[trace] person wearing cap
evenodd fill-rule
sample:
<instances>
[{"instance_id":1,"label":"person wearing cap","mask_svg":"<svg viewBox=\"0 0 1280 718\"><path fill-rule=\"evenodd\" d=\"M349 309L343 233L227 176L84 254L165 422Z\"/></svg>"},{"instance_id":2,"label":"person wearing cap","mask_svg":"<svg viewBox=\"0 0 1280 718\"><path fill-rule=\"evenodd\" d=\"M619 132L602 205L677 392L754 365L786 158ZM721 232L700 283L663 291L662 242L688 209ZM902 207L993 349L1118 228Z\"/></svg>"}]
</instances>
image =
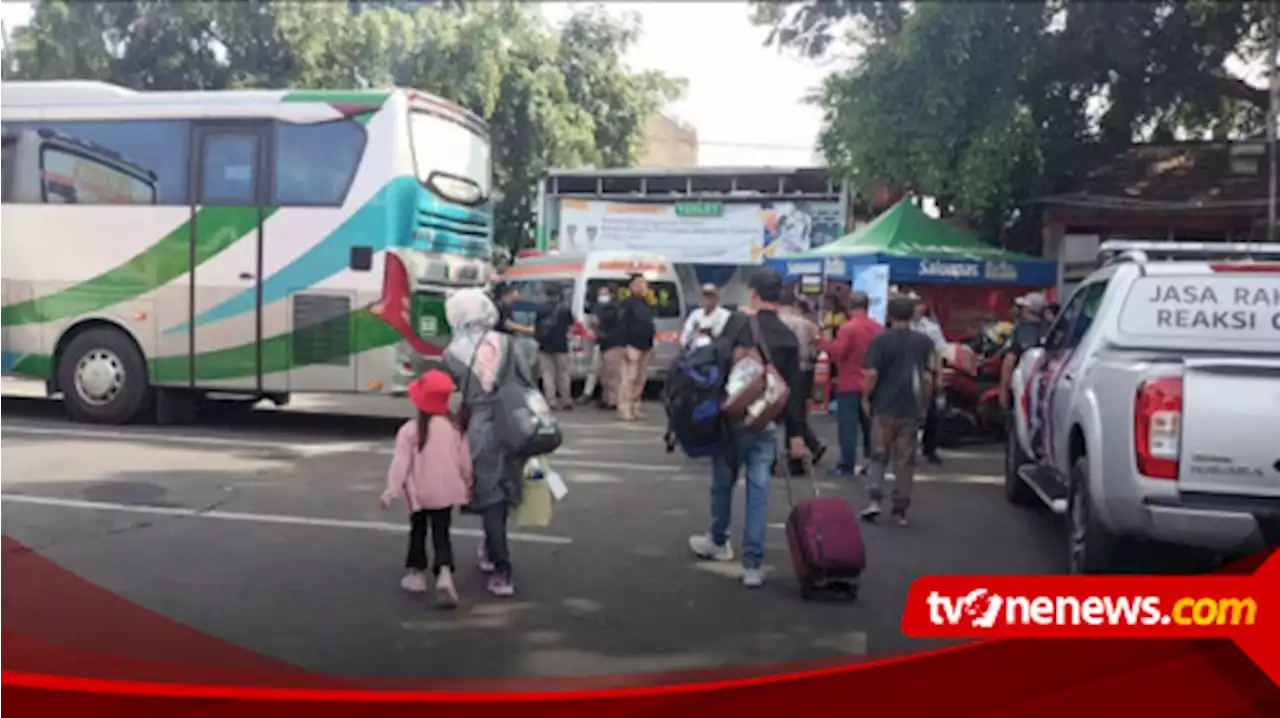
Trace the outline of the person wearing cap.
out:
<instances>
[{"instance_id":1,"label":"person wearing cap","mask_svg":"<svg viewBox=\"0 0 1280 718\"><path fill-rule=\"evenodd\" d=\"M1024 352L1038 345L1044 333L1044 316L1048 301L1042 293L1030 293L1019 297L1015 301L1016 319L1001 368L1000 388L1001 400L1005 410L1009 408L1011 400L1010 384L1014 369Z\"/></svg>"},{"instance_id":2,"label":"person wearing cap","mask_svg":"<svg viewBox=\"0 0 1280 718\"><path fill-rule=\"evenodd\" d=\"M426 541L429 531L431 538L437 600L441 607L455 607L459 598L452 578L455 568L450 533L451 520L454 508L468 504L474 480L472 459L466 435L450 411L450 399L456 387L452 379L443 371L431 370L410 383L407 394L417 410L417 416L402 425L396 435L394 455L388 471L385 490L380 499L381 509L386 510L395 499L404 498L410 514L410 532L405 574L400 583L404 590L415 593L425 592L428 586L425 573L428 565Z\"/></svg>"},{"instance_id":3,"label":"person wearing cap","mask_svg":"<svg viewBox=\"0 0 1280 718\"><path fill-rule=\"evenodd\" d=\"M716 285L709 283L702 285L700 292L700 306L691 313L685 323L681 338L681 346L686 349L708 344L721 335L731 313L719 304L719 290Z\"/></svg>"}]
</instances>

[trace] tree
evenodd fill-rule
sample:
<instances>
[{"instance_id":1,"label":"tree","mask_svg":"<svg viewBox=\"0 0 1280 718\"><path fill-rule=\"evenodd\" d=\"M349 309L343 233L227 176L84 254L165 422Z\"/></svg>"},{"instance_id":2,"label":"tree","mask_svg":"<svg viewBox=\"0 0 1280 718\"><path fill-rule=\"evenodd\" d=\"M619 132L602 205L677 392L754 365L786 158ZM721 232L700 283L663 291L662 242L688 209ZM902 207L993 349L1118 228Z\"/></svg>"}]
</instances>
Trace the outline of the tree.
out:
<instances>
[{"instance_id":1,"label":"tree","mask_svg":"<svg viewBox=\"0 0 1280 718\"><path fill-rule=\"evenodd\" d=\"M597 153L592 163L606 168L632 165L643 150L645 121L667 102L678 98L684 91L684 84L655 72L633 74L625 70L621 59L642 33L639 18L631 14L624 16L621 22L615 21L598 7L573 14L560 31L557 66L565 79L566 89L572 102L585 109L594 119L594 137Z\"/></svg>"},{"instance_id":2,"label":"tree","mask_svg":"<svg viewBox=\"0 0 1280 718\"><path fill-rule=\"evenodd\" d=\"M640 33L634 20L616 21L597 9L578 12L558 33L547 26L536 8L522 3L468 3L457 0L326 3L140 0L117 2L37 1L30 24L15 30L2 60L4 79L95 79L143 90L290 88L416 87L454 100L490 122L497 196L495 237L515 249L533 240L536 186L547 169L592 164L615 166L631 165L642 148L646 119L683 89L680 82L656 73L632 73L620 59Z\"/></svg>"},{"instance_id":3,"label":"tree","mask_svg":"<svg viewBox=\"0 0 1280 718\"><path fill-rule=\"evenodd\" d=\"M958 211L991 235L1016 216L1027 217L1032 198L1060 189L1074 171L1083 147L1118 148L1151 138L1237 137L1255 134L1265 125L1266 91L1251 86L1225 71L1226 58L1233 53L1247 60L1261 56L1267 13L1263 2L1221 3L1210 0L1085 2L1066 0L955 3L841 2L756 3L754 19L773 28L767 43L811 55L827 53L841 39L859 53L850 69L828 76L816 99L827 119L820 141L832 166L863 188L887 183L937 198L944 212Z\"/></svg>"}]
</instances>

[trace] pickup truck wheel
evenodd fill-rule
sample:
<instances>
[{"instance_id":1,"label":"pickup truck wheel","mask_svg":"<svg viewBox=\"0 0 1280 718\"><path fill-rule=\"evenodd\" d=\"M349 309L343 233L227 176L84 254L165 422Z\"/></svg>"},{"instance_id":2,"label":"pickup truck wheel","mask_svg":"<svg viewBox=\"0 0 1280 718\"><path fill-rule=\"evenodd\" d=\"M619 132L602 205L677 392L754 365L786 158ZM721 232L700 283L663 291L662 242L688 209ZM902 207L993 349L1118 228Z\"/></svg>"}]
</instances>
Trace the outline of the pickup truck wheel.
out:
<instances>
[{"instance_id":1,"label":"pickup truck wheel","mask_svg":"<svg viewBox=\"0 0 1280 718\"><path fill-rule=\"evenodd\" d=\"M1113 565L1113 558L1119 542L1093 515L1089 491L1089 473L1087 455L1080 455L1072 466L1068 500L1067 523L1068 574L1094 574L1111 572Z\"/></svg>"},{"instance_id":2,"label":"pickup truck wheel","mask_svg":"<svg viewBox=\"0 0 1280 718\"><path fill-rule=\"evenodd\" d=\"M1031 487L1018 476L1018 469L1031 461L1021 447L1014 427L1009 426L1006 432L1005 443L1004 491L1006 499L1011 503L1018 506L1033 506L1039 499Z\"/></svg>"}]
</instances>

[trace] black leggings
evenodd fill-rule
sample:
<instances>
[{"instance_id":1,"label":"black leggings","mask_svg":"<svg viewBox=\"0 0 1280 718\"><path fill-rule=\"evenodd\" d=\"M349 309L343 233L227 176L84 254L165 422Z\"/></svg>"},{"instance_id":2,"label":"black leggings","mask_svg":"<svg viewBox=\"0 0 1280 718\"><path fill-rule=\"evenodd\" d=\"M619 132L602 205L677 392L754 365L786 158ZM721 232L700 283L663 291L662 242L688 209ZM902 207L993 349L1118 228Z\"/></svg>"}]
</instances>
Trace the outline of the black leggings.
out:
<instances>
[{"instance_id":1,"label":"black leggings","mask_svg":"<svg viewBox=\"0 0 1280 718\"><path fill-rule=\"evenodd\" d=\"M488 506L480 510L484 532L485 551L488 560L494 564L496 573L510 577L512 570L507 535L508 503L500 502L494 505Z\"/></svg>"},{"instance_id":2,"label":"black leggings","mask_svg":"<svg viewBox=\"0 0 1280 718\"><path fill-rule=\"evenodd\" d=\"M408 551L405 565L407 569L425 571L428 565L426 539L429 526L434 557L433 573L438 574L441 567L448 567L451 571L455 568L450 533L452 508L421 510L411 514L410 520L411 526Z\"/></svg>"}]
</instances>

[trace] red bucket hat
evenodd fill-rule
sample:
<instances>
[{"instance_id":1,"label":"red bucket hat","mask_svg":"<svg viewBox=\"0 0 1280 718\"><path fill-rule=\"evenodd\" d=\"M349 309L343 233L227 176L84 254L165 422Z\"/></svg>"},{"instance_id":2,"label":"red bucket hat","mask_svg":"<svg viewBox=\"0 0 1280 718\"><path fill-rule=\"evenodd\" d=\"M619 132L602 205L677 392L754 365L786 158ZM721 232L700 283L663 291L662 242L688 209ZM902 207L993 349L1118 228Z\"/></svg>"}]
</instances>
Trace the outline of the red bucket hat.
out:
<instances>
[{"instance_id":1,"label":"red bucket hat","mask_svg":"<svg viewBox=\"0 0 1280 718\"><path fill-rule=\"evenodd\" d=\"M424 413L442 415L449 413L449 399L455 388L453 380L444 372L437 370L431 370L411 382L408 388L409 397L415 406Z\"/></svg>"}]
</instances>

